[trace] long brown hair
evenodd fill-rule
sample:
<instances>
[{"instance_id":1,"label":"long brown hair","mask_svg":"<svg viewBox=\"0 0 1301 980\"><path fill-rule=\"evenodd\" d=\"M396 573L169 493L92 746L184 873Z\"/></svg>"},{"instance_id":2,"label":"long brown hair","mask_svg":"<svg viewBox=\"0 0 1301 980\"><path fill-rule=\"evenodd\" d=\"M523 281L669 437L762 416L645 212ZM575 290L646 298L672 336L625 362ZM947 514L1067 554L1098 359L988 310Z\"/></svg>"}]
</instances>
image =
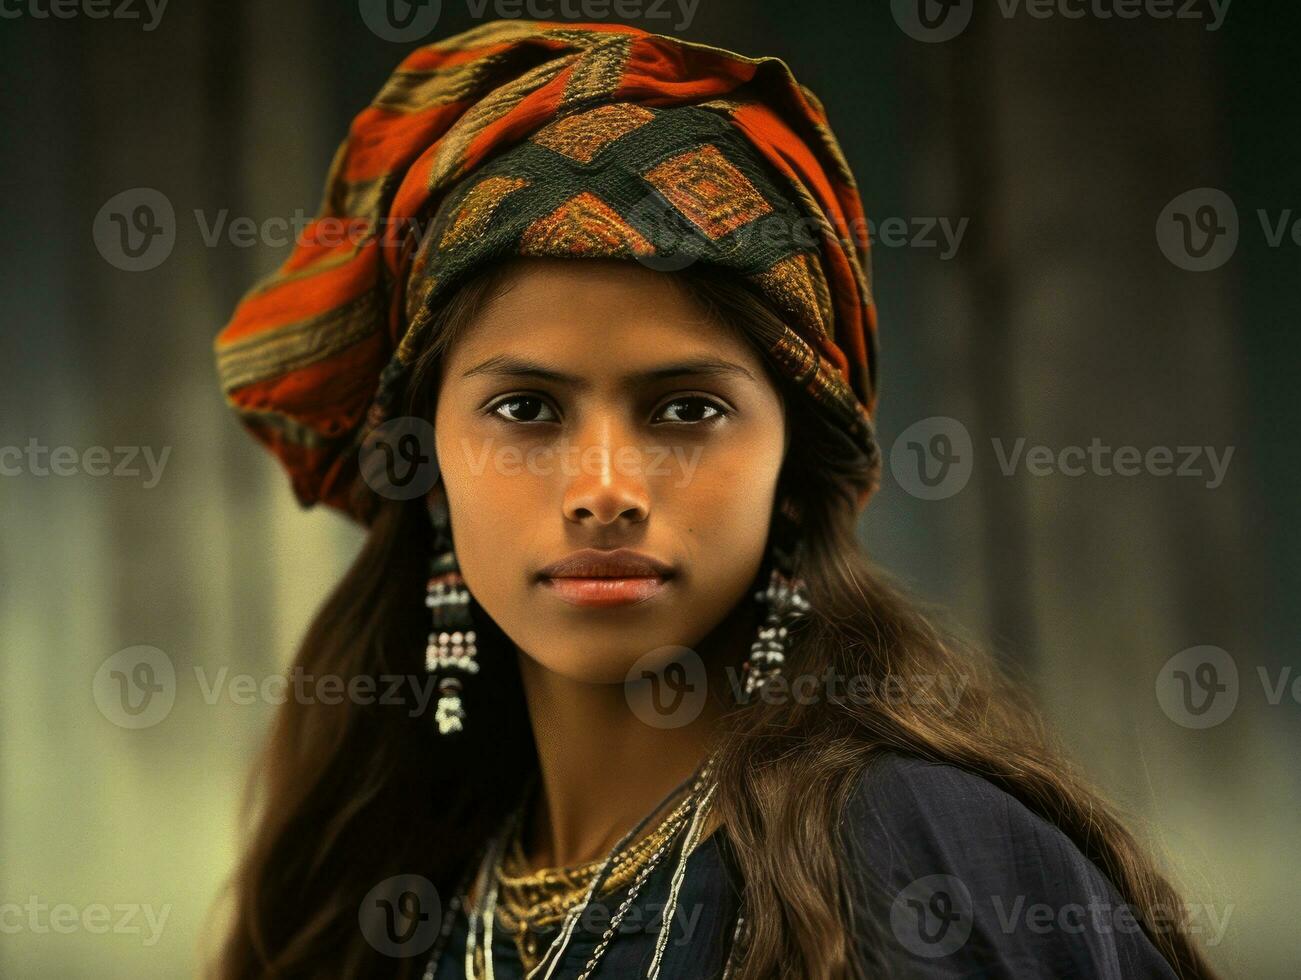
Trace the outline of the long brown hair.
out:
<instances>
[{"instance_id":1,"label":"long brown hair","mask_svg":"<svg viewBox=\"0 0 1301 980\"><path fill-rule=\"evenodd\" d=\"M715 803L744 886L748 931L736 980L859 978L874 955L871 940L847 930L855 900L840 837L841 812L867 761L883 750L897 750L978 773L1060 828L1105 873L1138 915L1153 942L1183 979L1216 975L1185 932L1157 927L1157 912L1178 906L1176 893L1110 807L1078 776L1049 738L1025 692L986 654L944 632L867 560L855 533L855 498L874 479L875 463L806 405L800 392L783 388L792 438L777 493L793 496L804 522L801 567L814 611L787 661L790 672L856 678L961 678L958 700L891 696L889 683L868 683L866 697L740 704L724 716ZM524 697L507 639L476 606L482 673L466 681L467 727L448 747L406 698L399 704L286 700L250 780L245 815L253 830L231 889L233 912L215 974L222 979L418 975L423 958L395 959L376 951L358 929L358 908L371 888L392 875L421 874L446 898L486 834L515 802L536 758ZM429 543L428 519L420 501L378 503L364 547L315 618L294 661L307 675L422 677L426 618L422 599ZM773 311L743 284L704 266L669 274L723 322L764 349L782 328ZM466 282L444 305L412 377L408 409L431 419L437 364L489 295L500 270L491 268Z\"/></svg>"}]
</instances>

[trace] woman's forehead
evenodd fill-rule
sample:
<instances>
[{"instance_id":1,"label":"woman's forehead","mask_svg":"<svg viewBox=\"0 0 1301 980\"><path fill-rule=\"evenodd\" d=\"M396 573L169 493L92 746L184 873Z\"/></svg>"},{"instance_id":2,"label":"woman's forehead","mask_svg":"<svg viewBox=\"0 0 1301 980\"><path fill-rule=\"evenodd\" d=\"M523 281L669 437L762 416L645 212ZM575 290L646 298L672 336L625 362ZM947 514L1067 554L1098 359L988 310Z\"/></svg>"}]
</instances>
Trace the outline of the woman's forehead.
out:
<instances>
[{"instance_id":1,"label":"woman's forehead","mask_svg":"<svg viewBox=\"0 0 1301 980\"><path fill-rule=\"evenodd\" d=\"M485 304L485 309L496 306L515 307L531 304L542 298L572 306L590 307L594 304L627 305L630 300L651 298L679 309L694 309L705 312L677 279L675 273L653 270L634 261L604 258L559 259L550 257L517 257L506 261L501 268L499 277Z\"/></svg>"}]
</instances>

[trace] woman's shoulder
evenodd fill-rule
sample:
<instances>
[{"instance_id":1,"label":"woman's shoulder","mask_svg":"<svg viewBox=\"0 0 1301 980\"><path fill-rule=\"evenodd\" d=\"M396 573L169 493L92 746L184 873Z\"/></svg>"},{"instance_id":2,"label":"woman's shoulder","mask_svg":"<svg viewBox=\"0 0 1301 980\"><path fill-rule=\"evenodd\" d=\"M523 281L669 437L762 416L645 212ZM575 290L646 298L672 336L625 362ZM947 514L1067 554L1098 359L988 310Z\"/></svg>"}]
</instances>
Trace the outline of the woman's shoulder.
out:
<instances>
[{"instance_id":1,"label":"woman's shoulder","mask_svg":"<svg viewBox=\"0 0 1301 980\"><path fill-rule=\"evenodd\" d=\"M850 842L868 846L872 870L879 874L926 868L959 869L975 879L1002 878L1013 872L1021 881L1032 876L1042 878L1046 884L1071 881L1105 893L1111 886L1103 874L1058 827L1036 814L1010 793L980 775L960 767L892 751L876 753L865 766L854 787L843 817Z\"/></svg>"},{"instance_id":2,"label":"woman's shoulder","mask_svg":"<svg viewBox=\"0 0 1301 980\"><path fill-rule=\"evenodd\" d=\"M865 765L852 791L845 814L846 821L859 833L888 839L901 830L907 830L906 841L912 845L922 844L934 848L951 842L955 834L963 838L984 837L994 830L1011 830L1060 843L1067 843L1064 833L987 778L954 764L936 762L896 751L876 751Z\"/></svg>"},{"instance_id":3,"label":"woman's shoulder","mask_svg":"<svg viewBox=\"0 0 1301 980\"><path fill-rule=\"evenodd\" d=\"M876 935L868 944L908 963L911 976L959 976L1149 977L1170 980L1175 974L1138 925L1138 911L1123 900L1107 876L1057 827L988 779L968 770L896 752L881 752L868 761L854 787L843 815L844 838L868 914L861 926Z\"/></svg>"}]
</instances>

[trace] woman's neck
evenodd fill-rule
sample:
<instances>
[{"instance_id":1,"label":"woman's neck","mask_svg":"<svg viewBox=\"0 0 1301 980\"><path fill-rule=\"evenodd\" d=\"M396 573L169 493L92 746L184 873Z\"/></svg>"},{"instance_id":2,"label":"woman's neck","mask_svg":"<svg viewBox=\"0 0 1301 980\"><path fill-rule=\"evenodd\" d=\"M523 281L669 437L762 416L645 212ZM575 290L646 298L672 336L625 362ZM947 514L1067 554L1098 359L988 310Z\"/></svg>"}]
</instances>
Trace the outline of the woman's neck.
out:
<instances>
[{"instance_id":1,"label":"woman's neck","mask_svg":"<svg viewBox=\"0 0 1301 980\"><path fill-rule=\"evenodd\" d=\"M592 684L575 681L548 670L523 652L519 654L520 669L539 757L540 781L538 796L523 830L522 845L531 869L572 866L603 857L633 827L700 766L714 745L718 719L726 708L728 688L723 665L731 664L736 671L749 641L747 632L753 620L742 613L723 623L697 650L710 673L708 693L698 717L677 727L657 727L642 720L630 706L623 684ZM676 798L659 815L668 813ZM643 830L651 833L655 820Z\"/></svg>"}]
</instances>

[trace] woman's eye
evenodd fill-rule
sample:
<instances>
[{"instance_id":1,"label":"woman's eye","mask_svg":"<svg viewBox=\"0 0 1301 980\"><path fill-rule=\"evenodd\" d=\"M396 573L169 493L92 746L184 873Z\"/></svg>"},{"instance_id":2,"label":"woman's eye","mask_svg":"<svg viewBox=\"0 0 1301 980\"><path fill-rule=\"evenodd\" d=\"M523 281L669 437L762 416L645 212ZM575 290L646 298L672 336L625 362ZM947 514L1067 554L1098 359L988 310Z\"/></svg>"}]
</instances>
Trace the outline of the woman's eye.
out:
<instances>
[{"instance_id":1,"label":"woman's eye","mask_svg":"<svg viewBox=\"0 0 1301 980\"><path fill-rule=\"evenodd\" d=\"M713 401L704 397L695 396L676 399L666 404L656 416L657 421L663 415L668 414L664 421L676 423L697 423L710 420L725 415L724 411Z\"/></svg>"},{"instance_id":2,"label":"woman's eye","mask_svg":"<svg viewBox=\"0 0 1301 980\"><path fill-rule=\"evenodd\" d=\"M524 423L557 421L557 417L549 405L542 399L536 396L519 395L509 397L498 402L492 408L493 413L510 421Z\"/></svg>"}]
</instances>

